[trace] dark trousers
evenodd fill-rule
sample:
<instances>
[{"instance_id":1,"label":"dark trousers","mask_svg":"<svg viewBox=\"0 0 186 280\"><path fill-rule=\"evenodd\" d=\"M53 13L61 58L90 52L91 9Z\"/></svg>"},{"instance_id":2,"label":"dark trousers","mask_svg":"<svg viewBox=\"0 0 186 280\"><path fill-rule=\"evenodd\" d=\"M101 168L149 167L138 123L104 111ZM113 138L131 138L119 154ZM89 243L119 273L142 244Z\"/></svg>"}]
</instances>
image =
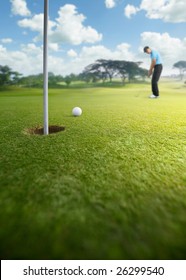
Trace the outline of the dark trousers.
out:
<instances>
[{"instance_id":1,"label":"dark trousers","mask_svg":"<svg viewBox=\"0 0 186 280\"><path fill-rule=\"evenodd\" d=\"M155 65L152 77L151 86L152 84L152 92L155 96L159 96L159 92L158 83L160 76L162 72L163 67L162 64L157 64L159 65Z\"/></svg>"}]
</instances>

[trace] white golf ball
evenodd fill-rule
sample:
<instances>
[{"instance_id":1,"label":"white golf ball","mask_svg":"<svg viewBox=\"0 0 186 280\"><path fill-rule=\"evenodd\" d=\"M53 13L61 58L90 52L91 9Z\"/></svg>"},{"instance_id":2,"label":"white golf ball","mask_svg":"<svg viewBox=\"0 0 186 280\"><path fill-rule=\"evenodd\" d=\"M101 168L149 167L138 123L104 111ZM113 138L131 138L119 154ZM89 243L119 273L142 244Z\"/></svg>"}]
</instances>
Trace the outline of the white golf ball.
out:
<instances>
[{"instance_id":1,"label":"white golf ball","mask_svg":"<svg viewBox=\"0 0 186 280\"><path fill-rule=\"evenodd\" d=\"M75 116L80 116L82 113L82 109L79 107L74 107L72 111L72 115Z\"/></svg>"}]
</instances>

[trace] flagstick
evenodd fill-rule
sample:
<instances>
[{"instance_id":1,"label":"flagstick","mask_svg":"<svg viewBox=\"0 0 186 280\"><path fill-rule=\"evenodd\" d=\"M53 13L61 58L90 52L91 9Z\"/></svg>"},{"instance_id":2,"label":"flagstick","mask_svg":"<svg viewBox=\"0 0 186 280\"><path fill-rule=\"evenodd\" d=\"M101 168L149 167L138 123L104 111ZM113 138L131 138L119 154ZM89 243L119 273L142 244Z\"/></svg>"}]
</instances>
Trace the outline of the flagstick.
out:
<instances>
[{"instance_id":1,"label":"flagstick","mask_svg":"<svg viewBox=\"0 0 186 280\"><path fill-rule=\"evenodd\" d=\"M44 29L43 48L43 96L44 114L44 135L48 135L49 131L48 126L48 0L44 0Z\"/></svg>"}]
</instances>

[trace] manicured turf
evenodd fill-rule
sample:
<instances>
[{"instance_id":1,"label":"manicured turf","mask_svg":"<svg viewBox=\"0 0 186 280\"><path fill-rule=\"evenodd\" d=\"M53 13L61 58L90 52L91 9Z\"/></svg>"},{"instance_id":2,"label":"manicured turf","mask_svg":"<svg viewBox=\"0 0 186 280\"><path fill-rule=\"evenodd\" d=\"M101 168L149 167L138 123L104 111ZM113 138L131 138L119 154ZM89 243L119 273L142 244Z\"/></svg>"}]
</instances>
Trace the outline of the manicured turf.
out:
<instances>
[{"instance_id":1,"label":"manicured turf","mask_svg":"<svg viewBox=\"0 0 186 280\"><path fill-rule=\"evenodd\" d=\"M182 84L162 81L160 85L161 89L161 98L154 100L148 99L150 85L127 85L122 88L102 88L50 90L49 99L50 125L66 126L64 131L46 136L30 135L28 130L42 125L42 90L32 89L15 89L0 92L0 207L0 249L1 259L185 259L186 255L186 99L186 89ZM82 117L71 117L71 109L79 105L83 110Z\"/></svg>"}]
</instances>

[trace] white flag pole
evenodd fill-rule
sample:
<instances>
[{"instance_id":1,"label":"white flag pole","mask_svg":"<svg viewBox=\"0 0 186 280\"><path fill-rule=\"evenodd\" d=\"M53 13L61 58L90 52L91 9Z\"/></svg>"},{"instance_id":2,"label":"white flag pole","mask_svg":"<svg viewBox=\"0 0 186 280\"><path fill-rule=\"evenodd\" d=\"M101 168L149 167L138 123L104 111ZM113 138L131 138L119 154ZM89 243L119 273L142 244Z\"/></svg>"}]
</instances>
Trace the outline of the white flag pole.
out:
<instances>
[{"instance_id":1,"label":"white flag pole","mask_svg":"<svg viewBox=\"0 0 186 280\"><path fill-rule=\"evenodd\" d=\"M44 0L44 28L43 47L43 97L44 115L44 134L47 135L48 135L49 131L48 126L48 0Z\"/></svg>"}]
</instances>

